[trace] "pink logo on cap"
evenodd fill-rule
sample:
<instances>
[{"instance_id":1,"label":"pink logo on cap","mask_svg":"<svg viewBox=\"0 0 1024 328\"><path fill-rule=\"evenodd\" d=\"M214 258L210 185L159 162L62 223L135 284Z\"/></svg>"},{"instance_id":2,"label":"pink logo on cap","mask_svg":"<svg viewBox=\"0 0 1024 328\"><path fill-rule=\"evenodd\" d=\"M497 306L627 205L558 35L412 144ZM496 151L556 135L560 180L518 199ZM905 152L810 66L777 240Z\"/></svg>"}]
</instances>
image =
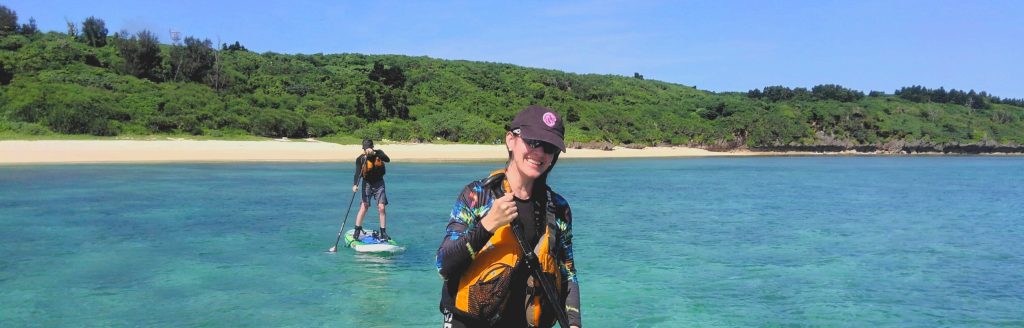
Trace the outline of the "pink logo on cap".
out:
<instances>
[{"instance_id":1,"label":"pink logo on cap","mask_svg":"<svg viewBox=\"0 0 1024 328\"><path fill-rule=\"evenodd\" d=\"M556 116L552 113L551 112L547 112L543 114L542 118L545 124L549 127L554 127L557 120Z\"/></svg>"}]
</instances>

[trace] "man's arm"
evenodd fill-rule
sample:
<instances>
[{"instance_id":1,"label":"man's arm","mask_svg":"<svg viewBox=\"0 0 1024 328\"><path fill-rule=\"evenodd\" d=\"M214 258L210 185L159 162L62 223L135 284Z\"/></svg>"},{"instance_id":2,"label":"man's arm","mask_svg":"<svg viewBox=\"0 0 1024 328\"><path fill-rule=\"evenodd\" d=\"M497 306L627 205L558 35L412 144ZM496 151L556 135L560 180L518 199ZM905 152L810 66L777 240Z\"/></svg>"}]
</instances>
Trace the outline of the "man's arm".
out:
<instances>
[{"instance_id":1,"label":"man's arm","mask_svg":"<svg viewBox=\"0 0 1024 328\"><path fill-rule=\"evenodd\" d=\"M361 176L362 166L362 162L363 162L365 157L364 155L360 155L355 161L355 172L353 180L353 184L354 186L358 185L359 179Z\"/></svg>"},{"instance_id":2,"label":"man's arm","mask_svg":"<svg viewBox=\"0 0 1024 328\"><path fill-rule=\"evenodd\" d=\"M383 150L377 149L375 151L377 156L381 158L383 162L390 162L390 158L385 154Z\"/></svg>"}]
</instances>

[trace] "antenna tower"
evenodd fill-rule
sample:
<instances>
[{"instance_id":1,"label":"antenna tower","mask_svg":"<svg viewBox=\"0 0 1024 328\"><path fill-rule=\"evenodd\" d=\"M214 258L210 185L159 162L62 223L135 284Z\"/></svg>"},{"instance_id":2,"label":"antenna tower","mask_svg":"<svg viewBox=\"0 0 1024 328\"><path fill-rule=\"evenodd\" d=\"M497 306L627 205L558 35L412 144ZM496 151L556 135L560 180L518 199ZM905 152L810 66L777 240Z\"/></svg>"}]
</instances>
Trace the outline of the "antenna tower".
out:
<instances>
[{"instance_id":1,"label":"antenna tower","mask_svg":"<svg viewBox=\"0 0 1024 328\"><path fill-rule=\"evenodd\" d=\"M174 46L179 46L180 36L180 32L173 30L169 30L170 37ZM175 69L174 81L177 81L179 76L181 64L182 57L184 52L179 50L179 54L177 62Z\"/></svg>"}]
</instances>

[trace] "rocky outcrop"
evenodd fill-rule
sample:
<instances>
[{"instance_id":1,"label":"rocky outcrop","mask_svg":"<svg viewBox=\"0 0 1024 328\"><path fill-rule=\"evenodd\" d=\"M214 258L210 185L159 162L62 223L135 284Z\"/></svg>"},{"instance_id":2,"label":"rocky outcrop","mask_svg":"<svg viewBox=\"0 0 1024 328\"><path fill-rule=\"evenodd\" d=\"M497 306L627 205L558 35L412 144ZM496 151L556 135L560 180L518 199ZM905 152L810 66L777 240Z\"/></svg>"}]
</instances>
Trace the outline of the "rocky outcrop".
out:
<instances>
[{"instance_id":1,"label":"rocky outcrop","mask_svg":"<svg viewBox=\"0 0 1024 328\"><path fill-rule=\"evenodd\" d=\"M846 152L894 154L928 153L937 154L961 154L1024 153L1024 146L1015 143L1001 144L992 140L985 140L975 143L939 143L917 140L913 141L895 140L880 144L859 144L846 140L840 140L828 135L818 132L815 143L810 145L793 143L786 145L777 145L751 148L756 151L783 152L808 152L823 153Z\"/></svg>"},{"instance_id":2,"label":"rocky outcrop","mask_svg":"<svg viewBox=\"0 0 1024 328\"><path fill-rule=\"evenodd\" d=\"M567 147L571 149L595 149L609 151L613 150L614 146L611 142L597 141L583 142L575 141L571 141Z\"/></svg>"}]
</instances>

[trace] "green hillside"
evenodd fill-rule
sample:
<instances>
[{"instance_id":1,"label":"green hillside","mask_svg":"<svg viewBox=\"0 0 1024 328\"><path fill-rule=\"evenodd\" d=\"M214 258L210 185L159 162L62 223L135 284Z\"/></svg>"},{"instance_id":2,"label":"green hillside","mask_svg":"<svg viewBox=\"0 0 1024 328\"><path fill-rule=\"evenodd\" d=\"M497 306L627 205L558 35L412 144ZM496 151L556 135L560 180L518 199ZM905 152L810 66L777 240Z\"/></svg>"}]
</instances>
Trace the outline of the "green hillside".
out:
<instances>
[{"instance_id":1,"label":"green hillside","mask_svg":"<svg viewBox=\"0 0 1024 328\"><path fill-rule=\"evenodd\" d=\"M10 9L0 8L0 57L0 138L43 138L76 135L108 136L189 135L228 139L252 136L347 140L364 137L405 141L491 143L501 140L503 126L519 109L534 103L557 109L567 119L567 140L589 144L686 145L712 149L821 150L989 152L994 151L1022 152L1024 141L1024 100L1000 98L981 92L908 87L893 93L853 91L833 84L806 88L768 87L747 92L713 93L688 86L625 76L578 74L504 64L390 55L335 54L293 55L249 52L240 43L216 45L187 36L177 45L160 44L148 31L108 33L101 19L91 18L64 33L36 31L34 24L9 24Z\"/></svg>"}]
</instances>

